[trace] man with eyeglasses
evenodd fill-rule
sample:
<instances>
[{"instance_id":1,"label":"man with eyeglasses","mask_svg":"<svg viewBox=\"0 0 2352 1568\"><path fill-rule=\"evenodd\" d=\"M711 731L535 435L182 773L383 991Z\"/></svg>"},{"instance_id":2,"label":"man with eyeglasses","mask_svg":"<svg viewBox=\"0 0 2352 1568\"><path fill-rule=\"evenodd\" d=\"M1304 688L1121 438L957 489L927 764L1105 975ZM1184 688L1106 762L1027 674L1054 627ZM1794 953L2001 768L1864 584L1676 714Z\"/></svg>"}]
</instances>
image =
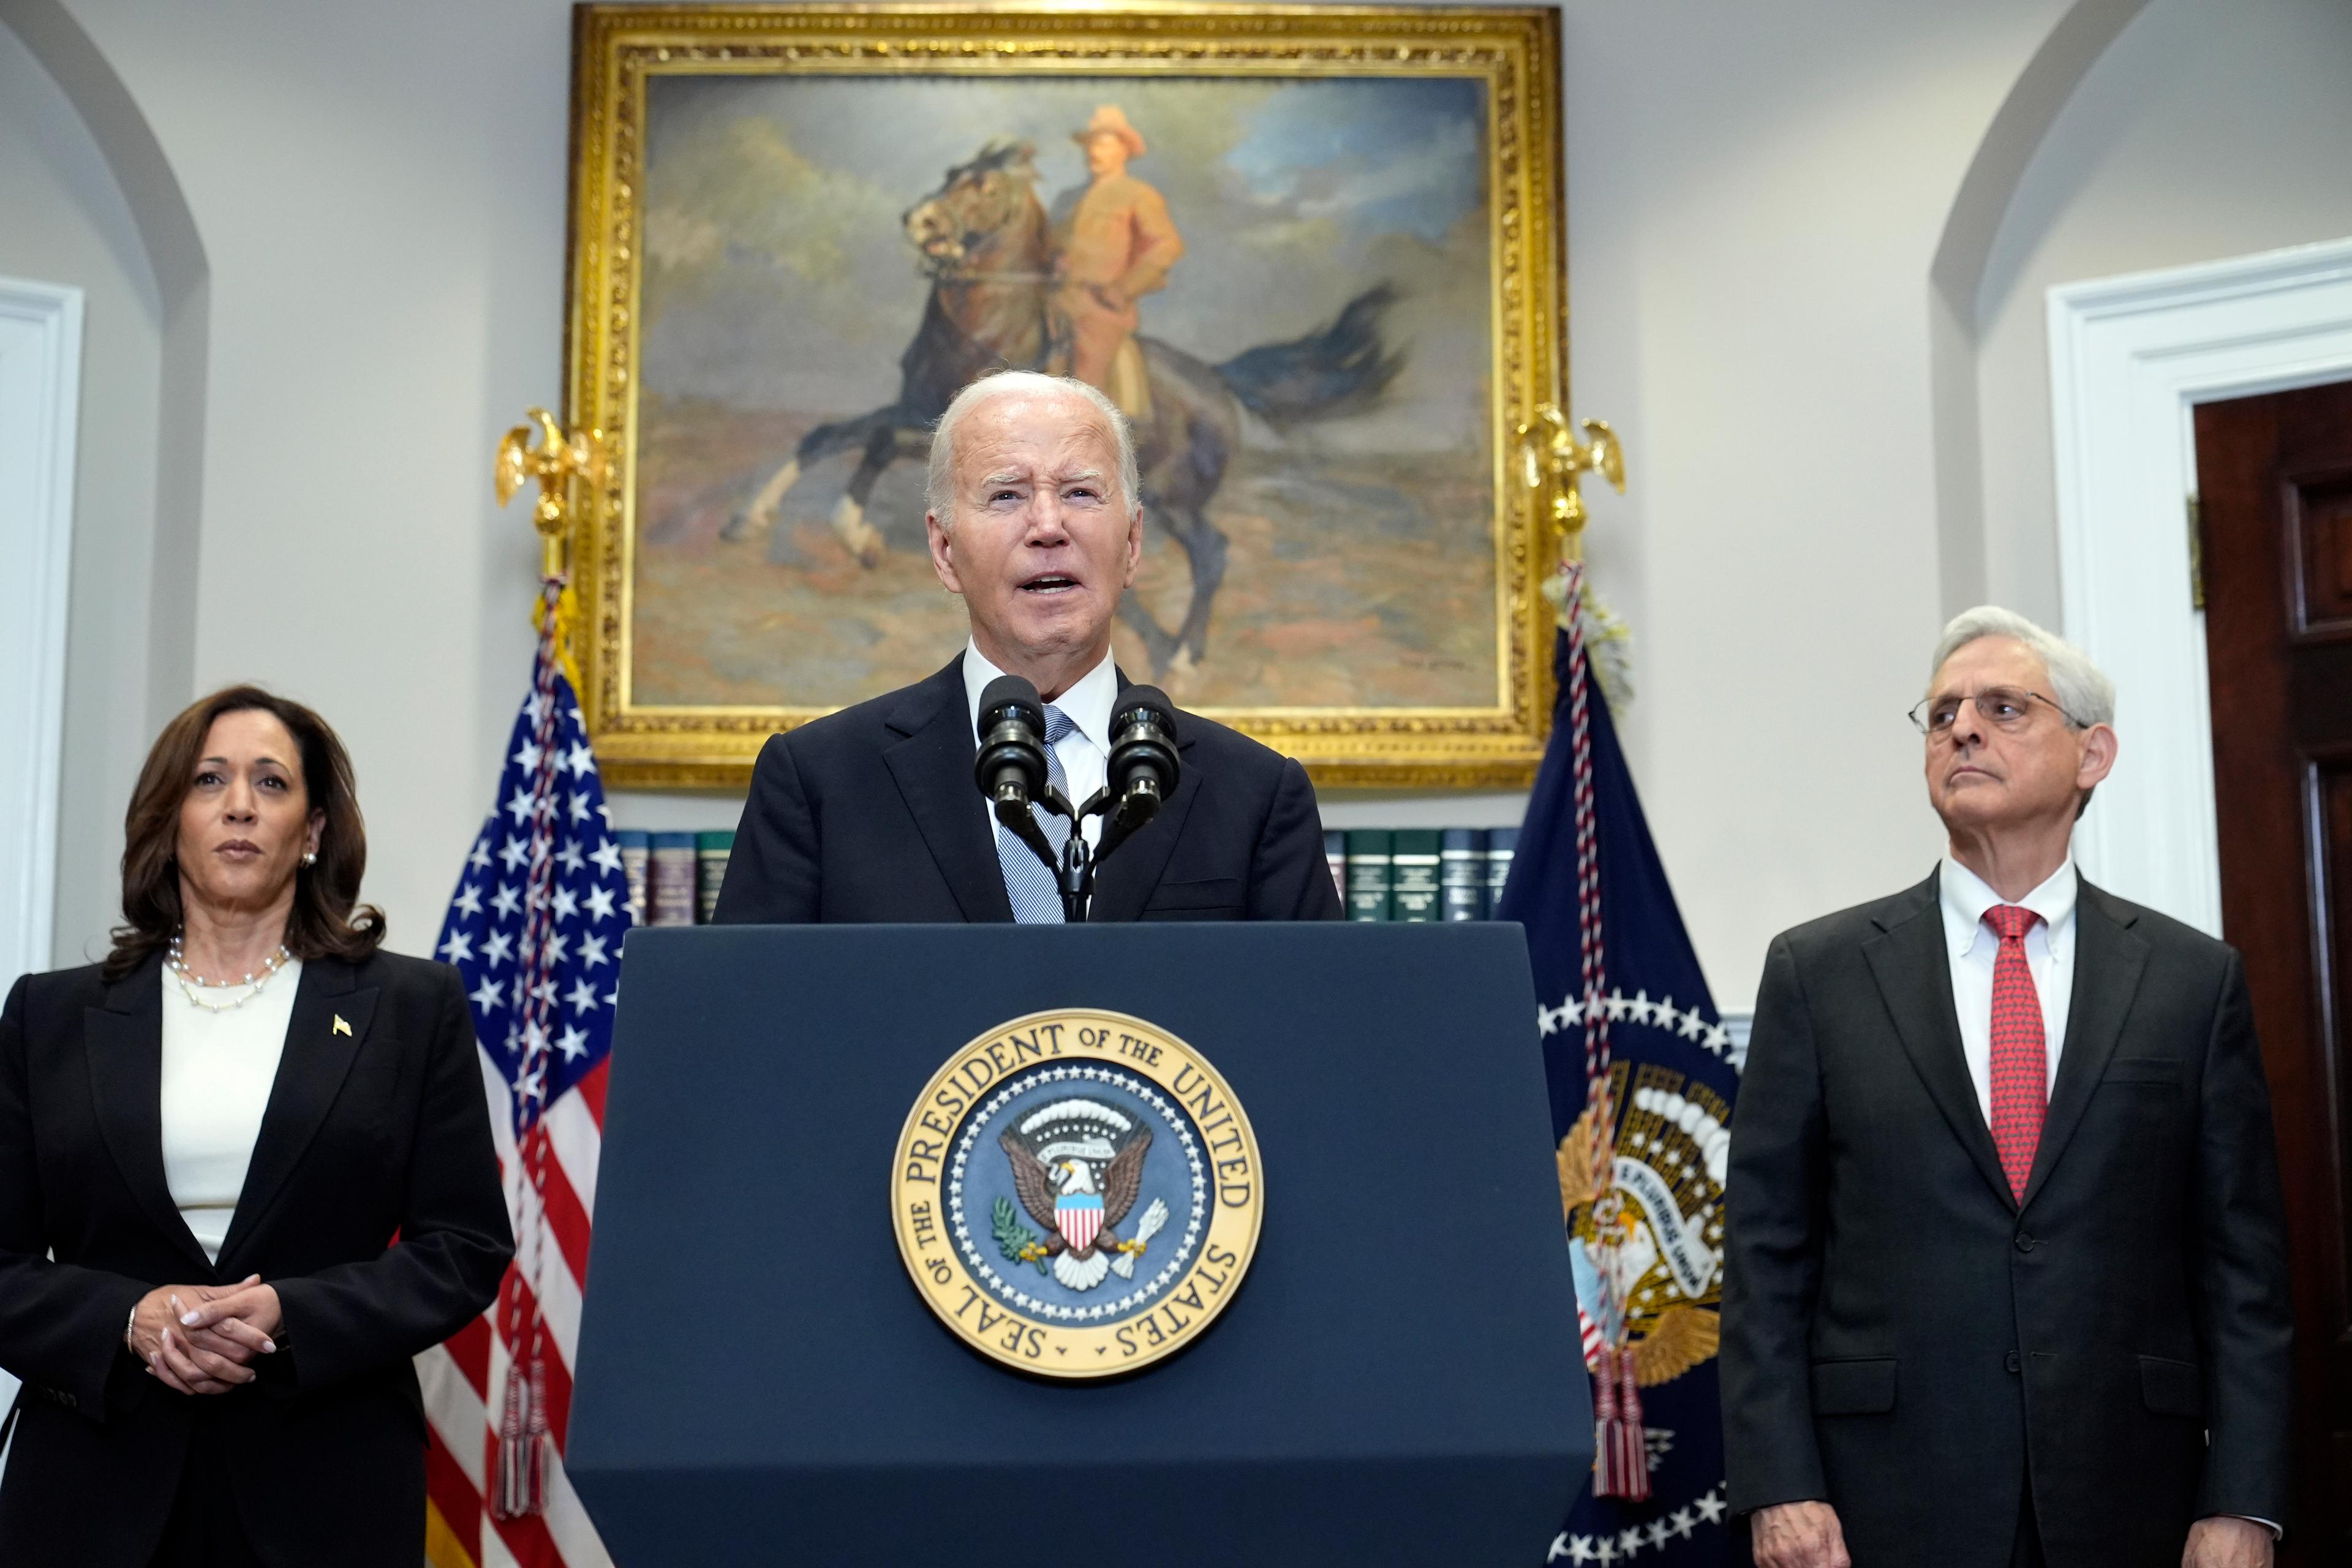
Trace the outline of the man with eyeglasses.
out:
<instances>
[{"instance_id":1,"label":"man with eyeglasses","mask_svg":"<svg viewBox=\"0 0 2352 1568\"><path fill-rule=\"evenodd\" d=\"M2113 686L2082 651L2011 612L1983 606L1953 619L1936 651L1928 696L1912 713L1925 737L1927 790L1948 833L1948 852L1923 884L1781 934L1769 952L1730 1146L1721 1356L1729 1490L1762 1568L2267 1565L2287 1510L2291 1321L2283 1205L2266 1089L2239 955L2222 943L2084 882L2070 858L2072 828L2116 758Z\"/></svg>"}]
</instances>

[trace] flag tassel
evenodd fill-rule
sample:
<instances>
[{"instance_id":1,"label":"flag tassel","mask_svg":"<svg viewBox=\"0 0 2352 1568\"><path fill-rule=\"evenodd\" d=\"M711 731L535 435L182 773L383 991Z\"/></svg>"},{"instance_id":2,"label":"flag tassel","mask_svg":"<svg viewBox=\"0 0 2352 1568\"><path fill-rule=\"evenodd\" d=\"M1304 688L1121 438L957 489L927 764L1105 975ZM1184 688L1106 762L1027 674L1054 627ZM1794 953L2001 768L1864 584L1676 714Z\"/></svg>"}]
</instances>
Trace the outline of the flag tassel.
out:
<instances>
[{"instance_id":1,"label":"flag tassel","mask_svg":"<svg viewBox=\"0 0 2352 1568\"><path fill-rule=\"evenodd\" d=\"M519 1364L509 1366L501 1416L492 1511L499 1520L512 1520L544 1512L544 1440L546 1430L542 1371L534 1365L527 1378L523 1368Z\"/></svg>"},{"instance_id":2,"label":"flag tassel","mask_svg":"<svg viewBox=\"0 0 2352 1568\"><path fill-rule=\"evenodd\" d=\"M1594 1382L1596 1432L1593 1495L1632 1501L1647 1501L1651 1491L1648 1474L1646 1436L1631 1346L1605 1346L1601 1352L1601 1365Z\"/></svg>"}]
</instances>

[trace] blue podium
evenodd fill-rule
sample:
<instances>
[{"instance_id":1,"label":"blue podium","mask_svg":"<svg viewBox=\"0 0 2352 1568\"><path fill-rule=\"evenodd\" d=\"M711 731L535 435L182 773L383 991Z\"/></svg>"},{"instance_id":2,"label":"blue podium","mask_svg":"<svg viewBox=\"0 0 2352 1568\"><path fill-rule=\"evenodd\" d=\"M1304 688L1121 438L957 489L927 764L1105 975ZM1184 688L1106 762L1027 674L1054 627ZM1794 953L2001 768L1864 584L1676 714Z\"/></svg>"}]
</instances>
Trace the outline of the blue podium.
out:
<instances>
[{"instance_id":1,"label":"blue podium","mask_svg":"<svg viewBox=\"0 0 2352 1568\"><path fill-rule=\"evenodd\" d=\"M566 1469L621 1568L683 1564L1398 1564L1533 1568L1590 1470L1592 1434L1524 940L1517 925L745 926L635 931L627 938ZM1265 1170L1256 1256L1223 1313L1180 1352L1123 1378L1052 1383L997 1364L955 1338L919 1297L893 1235L893 1152L919 1093L963 1045L1020 1016L1052 1008L1097 1008L1149 1020L1206 1057L1247 1111Z\"/></svg>"}]
</instances>

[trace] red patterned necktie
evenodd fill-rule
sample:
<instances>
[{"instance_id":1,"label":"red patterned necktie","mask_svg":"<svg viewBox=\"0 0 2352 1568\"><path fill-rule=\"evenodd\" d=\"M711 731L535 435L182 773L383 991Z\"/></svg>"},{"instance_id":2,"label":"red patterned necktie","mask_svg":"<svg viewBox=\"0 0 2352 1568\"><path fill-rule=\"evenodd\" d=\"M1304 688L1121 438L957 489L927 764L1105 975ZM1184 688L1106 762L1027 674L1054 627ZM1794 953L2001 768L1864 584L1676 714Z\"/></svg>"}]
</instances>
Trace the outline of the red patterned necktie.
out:
<instances>
[{"instance_id":1,"label":"red patterned necktie","mask_svg":"<svg viewBox=\"0 0 2352 1568\"><path fill-rule=\"evenodd\" d=\"M2024 936L2042 917L2023 906L1999 905L1988 910L1983 918L2000 940L1994 972L1990 1016L1990 1128L2000 1163L2015 1197L2021 1202L2033 1163L2046 1110L2048 1079L2044 1019L2024 948Z\"/></svg>"}]
</instances>

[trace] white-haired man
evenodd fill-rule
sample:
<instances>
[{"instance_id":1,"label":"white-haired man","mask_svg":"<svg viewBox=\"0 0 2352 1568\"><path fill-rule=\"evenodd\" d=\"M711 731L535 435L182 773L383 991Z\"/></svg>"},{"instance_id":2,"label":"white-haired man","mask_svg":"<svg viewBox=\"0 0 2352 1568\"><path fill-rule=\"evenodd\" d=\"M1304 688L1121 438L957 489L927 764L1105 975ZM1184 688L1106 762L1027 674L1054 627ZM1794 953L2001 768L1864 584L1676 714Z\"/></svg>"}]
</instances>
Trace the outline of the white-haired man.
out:
<instances>
[{"instance_id":1,"label":"white-haired man","mask_svg":"<svg viewBox=\"0 0 2352 1568\"><path fill-rule=\"evenodd\" d=\"M1789 931L1769 948L1732 1137L1721 1356L1729 1489L1764 1568L2243 1565L2267 1564L2287 1508L2291 1323L2283 1206L2266 1089L2239 956L2224 944L2084 882L2070 858L2072 827L2116 758L2113 686L2081 651L2011 612L1985 606L1948 626L1916 721L1925 734L1927 795L1948 832L1948 852L1928 879L1903 893Z\"/></svg>"},{"instance_id":2,"label":"white-haired man","mask_svg":"<svg viewBox=\"0 0 2352 1568\"><path fill-rule=\"evenodd\" d=\"M1024 676L1044 699L1055 781L1073 802L1084 802L1107 775L1113 704L1126 681L1110 657L1111 621L1140 559L1142 517L1131 438L1120 412L1098 389L1071 379L1006 371L972 383L945 410L931 444L927 527L933 564L942 585L964 599L971 629L967 648L929 679L772 738L761 753L715 913L721 923L1060 921L1063 911L1051 878L1031 850L996 822L972 778L980 694L1000 674ZM1342 911L1328 869L1315 795L1302 767L1232 730L1190 713L1178 714L1181 781L1156 818L1101 865L1090 919L1338 919ZM1049 839L1063 828L1040 811Z\"/></svg>"}]
</instances>

